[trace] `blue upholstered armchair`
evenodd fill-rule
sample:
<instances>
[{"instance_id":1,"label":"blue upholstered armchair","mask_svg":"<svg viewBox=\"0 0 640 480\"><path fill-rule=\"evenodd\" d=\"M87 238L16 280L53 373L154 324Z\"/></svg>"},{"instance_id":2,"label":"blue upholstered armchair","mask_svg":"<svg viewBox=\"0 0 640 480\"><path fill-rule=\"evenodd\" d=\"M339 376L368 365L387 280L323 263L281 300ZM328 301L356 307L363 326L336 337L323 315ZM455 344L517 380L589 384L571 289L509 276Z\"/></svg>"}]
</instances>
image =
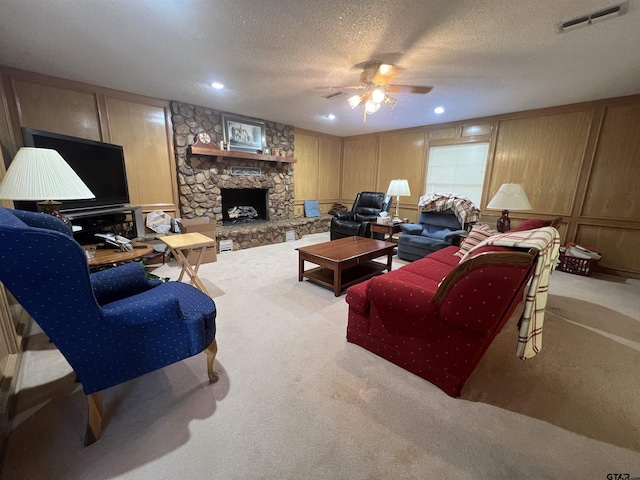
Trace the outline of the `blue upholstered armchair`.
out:
<instances>
[{"instance_id":1,"label":"blue upholstered armchair","mask_svg":"<svg viewBox=\"0 0 640 480\"><path fill-rule=\"evenodd\" d=\"M101 391L205 351L210 383L219 379L212 368L217 348L215 337L216 307L212 299L188 284L177 282L148 282L142 265L130 263L90 275L83 248L73 239L67 226L57 218L45 214L0 208L0 280L49 337L72 367L87 396L89 412L84 445L94 443L100 436L102 425L102 408Z\"/></svg>"},{"instance_id":2,"label":"blue upholstered armchair","mask_svg":"<svg viewBox=\"0 0 640 480\"><path fill-rule=\"evenodd\" d=\"M405 224L401 225L402 232L398 239L398 257L405 260L413 261L424 257L429 254L446 247L460 244L460 236L466 232L462 227L459 221L451 209L443 212L422 212L420 216L417 224Z\"/></svg>"}]
</instances>

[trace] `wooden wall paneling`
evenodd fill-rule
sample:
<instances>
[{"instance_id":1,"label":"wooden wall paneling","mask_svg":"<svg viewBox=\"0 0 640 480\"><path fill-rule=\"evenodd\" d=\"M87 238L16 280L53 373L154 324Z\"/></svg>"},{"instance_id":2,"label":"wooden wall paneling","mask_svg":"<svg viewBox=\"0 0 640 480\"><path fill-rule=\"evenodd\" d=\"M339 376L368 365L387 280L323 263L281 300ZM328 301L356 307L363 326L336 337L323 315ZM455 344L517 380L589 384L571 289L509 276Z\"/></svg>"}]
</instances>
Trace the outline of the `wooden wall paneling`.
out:
<instances>
[{"instance_id":1,"label":"wooden wall paneling","mask_svg":"<svg viewBox=\"0 0 640 480\"><path fill-rule=\"evenodd\" d=\"M598 265L603 267L612 269L627 273L633 273L637 276L640 272L640 254L638 248L640 244L640 228L635 229L583 224L579 224L575 242L582 245L595 248L601 253L602 257Z\"/></svg>"},{"instance_id":2,"label":"wooden wall paneling","mask_svg":"<svg viewBox=\"0 0 640 480\"><path fill-rule=\"evenodd\" d=\"M596 218L620 219L640 221L640 104L607 106L592 167L581 215Z\"/></svg>"},{"instance_id":3,"label":"wooden wall paneling","mask_svg":"<svg viewBox=\"0 0 640 480\"><path fill-rule=\"evenodd\" d=\"M487 136L491 134L492 130L492 122L478 124L474 123L472 124L463 124L461 127L461 136L466 137Z\"/></svg>"},{"instance_id":4,"label":"wooden wall paneling","mask_svg":"<svg viewBox=\"0 0 640 480\"><path fill-rule=\"evenodd\" d=\"M350 202L346 206L350 209L352 203L358 193L364 191L376 191L378 141L378 137L372 136L357 138L345 139L343 143L343 155L342 176L343 180L341 197L344 202Z\"/></svg>"},{"instance_id":5,"label":"wooden wall paneling","mask_svg":"<svg viewBox=\"0 0 640 480\"><path fill-rule=\"evenodd\" d=\"M11 121L8 97L6 86L7 82L10 86L10 80L0 71L0 181L5 173L5 168L18 150L15 140L15 136L11 127ZM13 204L6 201L0 201L0 205L7 206L12 206Z\"/></svg>"},{"instance_id":6,"label":"wooden wall paneling","mask_svg":"<svg viewBox=\"0 0 640 480\"><path fill-rule=\"evenodd\" d=\"M425 133L416 131L402 134L380 135L380 155L378 175L378 191L386 192L392 179L408 179L411 196L405 197L400 197L400 206L416 205L424 187L424 179L415 172L421 172L425 151ZM393 210L395 210L396 198L393 198Z\"/></svg>"},{"instance_id":7,"label":"wooden wall paneling","mask_svg":"<svg viewBox=\"0 0 640 480\"><path fill-rule=\"evenodd\" d=\"M142 205L144 211L162 209L175 216L178 211L174 199L174 159L170 154L167 134L165 108L158 106L106 96L107 116L112 143L122 145L124 149L131 205Z\"/></svg>"},{"instance_id":8,"label":"wooden wall paneling","mask_svg":"<svg viewBox=\"0 0 640 480\"><path fill-rule=\"evenodd\" d=\"M333 203L338 202L341 197L341 151L342 139L335 137L329 137L321 136L319 139L319 164L318 187L318 197L320 202L324 202L331 207ZM326 205L321 205L321 212L326 214Z\"/></svg>"},{"instance_id":9,"label":"wooden wall paneling","mask_svg":"<svg viewBox=\"0 0 640 480\"><path fill-rule=\"evenodd\" d=\"M19 119L19 125L102 142L99 120L97 101L95 94L35 83L20 79L14 79L15 102ZM19 145L22 145L21 136Z\"/></svg>"},{"instance_id":10,"label":"wooden wall paneling","mask_svg":"<svg viewBox=\"0 0 640 480\"><path fill-rule=\"evenodd\" d=\"M488 155L482 194L481 199L481 205L478 205L482 212L491 199L491 180L493 173L495 162L495 158L498 129L498 122L495 122L492 126L491 131L491 135L489 139L489 146Z\"/></svg>"},{"instance_id":11,"label":"wooden wall paneling","mask_svg":"<svg viewBox=\"0 0 640 480\"><path fill-rule=\"evenodd\" d=\"M318 157L319 153L318 136L300 132L295 132L295 150L297 162L294 166L295 198L297 204L302 204L304 200L318 200L318 184L319 162Z\"/></svg>"},{"instance_id":12,"label":"wooden wall paneling","mask_svg":"<svg viewBox=\"0 0 640 480\"><path fill-rule=\"evenodd\" d=\"M500 121L498 128L496 147L494 156L489 198L494 195L503 183L522 183L535 213L542 213L565 216L570 215L576 190L593 111L589 109L571 112Z\"/></svg>"},{"instance_id":13,"label":"wooden wall paneling","mask_svg":"<svg viewBox=\"0 0 640 480\"><path fill-rule=\"evenodd\" d=\"M429 129L429 136L430 140L437 140L454 139L456 136L457 128L454 126L451 127L441 128L434 127Z\"/></svg>"}]
</instances>

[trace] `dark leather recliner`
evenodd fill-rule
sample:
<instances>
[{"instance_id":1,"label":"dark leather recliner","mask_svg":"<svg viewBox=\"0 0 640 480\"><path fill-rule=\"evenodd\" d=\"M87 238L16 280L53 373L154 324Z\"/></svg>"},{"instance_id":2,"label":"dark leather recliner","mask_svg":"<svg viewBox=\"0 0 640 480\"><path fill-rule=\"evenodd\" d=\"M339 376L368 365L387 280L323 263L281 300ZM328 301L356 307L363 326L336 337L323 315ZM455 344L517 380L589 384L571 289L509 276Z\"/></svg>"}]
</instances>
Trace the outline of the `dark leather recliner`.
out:
<instances>
[{"instance_id":1,"label":"dark leather recliner","mask_svg":"<svg viewBox=\"0 0 640 480\"><path fill-rule=\"evenodd\" d=\"M355 236L370 237L370 232L369 222L375 222L381 211L389 212L391 207L392 197L382 192L361 192L356 197L351 211L338 211L331 220L330 237L333 240L351 236Z\"/></svg>"}]
</instances>

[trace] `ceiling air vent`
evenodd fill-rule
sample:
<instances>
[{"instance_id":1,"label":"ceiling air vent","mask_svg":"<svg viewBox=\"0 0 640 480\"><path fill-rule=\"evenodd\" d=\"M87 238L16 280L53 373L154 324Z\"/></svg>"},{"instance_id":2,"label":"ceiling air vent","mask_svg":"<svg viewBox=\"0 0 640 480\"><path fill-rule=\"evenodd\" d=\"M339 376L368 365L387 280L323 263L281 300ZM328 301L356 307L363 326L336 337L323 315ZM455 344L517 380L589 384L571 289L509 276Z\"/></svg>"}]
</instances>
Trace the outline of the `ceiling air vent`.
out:
<instances>
[{"instance_id":1,"label":"ceiling air vent","mask_svg":"<svg viewBox=\"0 0 640 480\"><path fill-rule=\"evenodd\" d=\"M628 0L621 3L610 7L563 22L559 26L559 31L562 32L570 31L578 28L586 26L627 13L628 7Z\"/></svg>"},{"instance_id":2,"label":"ceiling air vent","mask_svg":"<svg viewBox=\"0 0 640 480\"><path fill-rule=\"evenodd\" d=\"M344 92L340 91L336 91L338 92L332 92L322 96L323 98L328 99L334 99L340 97L344 95Z\"/></svg>"}]
</instances>

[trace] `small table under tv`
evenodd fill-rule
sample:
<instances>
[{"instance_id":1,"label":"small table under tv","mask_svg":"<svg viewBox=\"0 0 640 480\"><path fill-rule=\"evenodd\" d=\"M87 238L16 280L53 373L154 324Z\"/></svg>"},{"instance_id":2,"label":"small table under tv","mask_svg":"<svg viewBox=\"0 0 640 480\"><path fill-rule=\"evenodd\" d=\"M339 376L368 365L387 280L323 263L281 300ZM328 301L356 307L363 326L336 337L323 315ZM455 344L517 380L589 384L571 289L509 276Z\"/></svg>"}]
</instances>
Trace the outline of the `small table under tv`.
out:
<instances>
[{"instance_id":1,"label":"small table under tv","mask_svg":"<svg viewBox=\"0 0 640 480\"><path fill-rule=\"evenodd\" d=\"M131 261L136 260L148 254L154 250L152 245L132 242L134 248L132 252L123 252L116 248L98 248L93 258L88 259L88 264L90 268L104 267L109 265L114 266L118 264Z\"/></svg>"}]
</instances>

